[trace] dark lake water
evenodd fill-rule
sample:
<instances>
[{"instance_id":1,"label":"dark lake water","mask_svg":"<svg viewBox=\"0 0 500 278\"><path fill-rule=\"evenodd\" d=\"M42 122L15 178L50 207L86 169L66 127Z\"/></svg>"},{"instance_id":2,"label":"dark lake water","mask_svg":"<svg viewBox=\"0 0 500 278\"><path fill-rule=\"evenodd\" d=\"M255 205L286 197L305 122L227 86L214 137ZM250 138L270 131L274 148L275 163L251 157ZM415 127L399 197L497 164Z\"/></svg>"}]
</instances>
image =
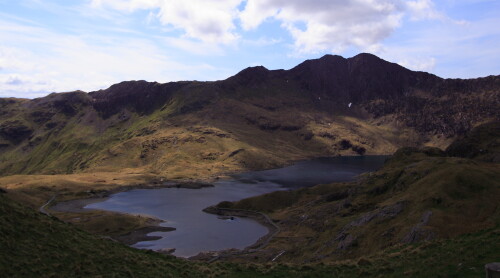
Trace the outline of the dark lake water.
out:
<instances>
[{"instance_id":1,"label":"dark lake water","mask_svg":"<svg viewBox=\"0 0 500 278\"><path fill-rule=\"evenodd\" d=\"M268 181L280 184L286 187L294 188L311 186L323 183L352 181L357 175L367 172L379 169L383 164L388 156L341 156L343 157L321 158L297 162L290 166L280 168L261 171L243 173L234 176L235 180L250 182Z\"/></svg>"},{"instance_id":2,"label":"dark lake water","mask_svg":"<svg viewBox=\"0 0 500 278\"><path fill-rule=\"evenodd\" d=\"M380 168L385 160L386 156L360 156L356 157L346 157L324 158L298 162L292 165L283 168L252 172L236 175L230 180L225 180L214 183L214 187L198 189L170 188L158 189L139 189L113 194L105 201L91 204L85 207L120 212L151 215L167 221L161 225L177 228L171 232L156 232L149 234L163 236L160 240L140 242L132 246L138 248L156 249L167 248L176 248L174 255L178 256L187 257L195 255L202 251L214 251L232 248L241 249L252 244L268 232L267 228L255 221L244 218L236 218L232 220L226 220L220 219L215 215L205 213L201 210L222 201L234 201L279 190L309 186L321 183L352 180L359 174Z\"/></svg>"}]
</instances>

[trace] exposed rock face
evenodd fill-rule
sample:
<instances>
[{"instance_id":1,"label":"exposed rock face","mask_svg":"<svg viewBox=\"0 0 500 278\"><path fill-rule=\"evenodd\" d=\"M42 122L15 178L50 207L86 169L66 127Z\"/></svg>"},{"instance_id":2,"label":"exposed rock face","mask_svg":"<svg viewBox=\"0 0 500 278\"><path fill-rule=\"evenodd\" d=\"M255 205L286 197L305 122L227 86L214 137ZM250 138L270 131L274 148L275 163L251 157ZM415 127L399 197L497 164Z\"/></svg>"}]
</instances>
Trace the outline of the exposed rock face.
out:
<instances>
[{"instance_id":1,"label":"exposed rock face","mask_svg":"<svg viewBox=\"0 0 500 278\"><path fill-rule=\"evenodd\" d=\"M341 230L333 241L334 242L338 242L337 249L344 250L350 247L355 245L357 237L351 234L350 231L353 227L363 226L372 221L377 220L381 220L393 218L400 214L403 210L405 205L403 202L399 202L392 205L386 206L382 208L369 212L365 214L359 218L349 223L345 226Z\"/></svg>"},{"instance_id":2,"label":"exposed rock face","mask_svg":"<svg viewBox=\"0 0 500 278\"><path fill-rule=\"evenodd\" d=\"M486 275L487 278L495 278L500 277L500 263L498 262L493 262L495 263L490 263L485 265Z\"/></svg>"},{"instance_id":3,"label":"exposed rock face","mask_svg":"<svg viewBox=\"0 0 500 278\"><path fill-rule=\"evenodd\" d=\"M17 143L29 137L33 132L33 130L22 122L18 120L13 120L15 121L7 121L1 124L0 125L0 135L7 139Z\"/></svg>"},{"instance_id":4,"label":"exposed rock face","mask_svg":"<svg viewBox=\"0 0 500 278\"><path fill-rule=\"evenodd\" d=\"M352 58L346 59L340 56L335 56L327 55L317 60L308 60L289 71L295 78L301 80L302 87L308 90L316 92L321 97L329 99L335 99L346 104L350 103L357 104L374 99L399 99L406 91L410 87L426 87L441 79L433 75L421 72L413 72L394 63L390 63L370 54L363 53Z\"/></svg>"},{"instance_id":5,"label":"exposed rock face","mask_svg":"<svg viewBox=\"0 0 500 278\"><path fill-rule=\"evenodd\" d=\"M355 245L356 243L356 237L350 234L341 234L336 240L340 241L339 242L337 248L337 249L344 250Z\"/></svg>"},{"instance_id":6,"label":"exposed rock face","mask_svg":"<svg viewBox=\"0 0 500 278\"><path fill-rule=\"evenodd\" d=\"M427 225L432 215L432 211L426 211L422 216L420 223L411 228L410 232L403 238L402 242L405 243L414 243L426 240L430 240L434 238L435 234L430 230L424 227L425 226Z\"/></svg>"},{"instance_id":7,"label":"exposed rock face","mask_svg":"<svg viewBox=\"0 0 500 278\"><path fill-rule=\"evenodd\" d=\"M353 221L344 227L344 230L347 230L355 226L360 226L364 225L369 222L376 219L385 219L392 218L396 216L403 211L404 205L404 203L400 202L395 204L387 206L377 210L367 213L361 217Z\"/></svg>"},{"instance_id":8,"label":"exposed rock face","mask_svg":"<svg viewBox=\"0 0 500 278\"><path fill-rule=\"evenodd\" d=\"M470 158L480 158L483 160L493 162L500 162L500 122L492 122L473 129L470 133L455 141L447 148L446 153L451 156Z\"/></svg>"},{"instance_id":9,"label":"exposed rock face","mask_svg":"<svg viewBox=\"0 0 500 278\"><path fill-rule=\"evenodd\" d=\"M243 70L234 76L228 79L227 81L236 83L240 86L247 86L252 87L261 82L265 82L269 79L271 71L262 66L257 66L255 67L250 67Z\"/></svg>"},{"instance_id":10,"label":"exposed rock face","mask_svg":"<svg viewBox=\"0 0 500 278\"><path fill-rule=\"evenodd\" d=\"M251 97L256 91L268 96L276 95L277 85L288 91L300 95L307 100L304 104L314 105L316 109L346 113L355 108L362 108L377 118L389 114L395 114L398 120L422 132L441 134L449 137L470 130L475 123L487 118L499 118L498 108L500 104L500 76L494 76L470 80L452 79L443 79L428 73L411 71L399 65L385 61L373 55L364 53L348 59L338 56L326 55L320 59L308 60L289 70L269 70L261 66L248 68L223 81L202 83L190 82L175 82L164 84L141 81L130 81L116 84L105 90L90 93L94 108L107 117L126 108L142 113L148 113L160 108L167 103L180 91L196 91L201 92L191 97L202 100L191 103L181 108L183 113L199 109L209 104L211 100L221 95L238 98ZM256 120L263 130L275 130L280 128L280 123Z\"/></svg>"},{"instance_id":11,"label":"exposed rock face","mask_svg":"<svg viewBox=\"0 0 500 278\"><path fill-rule=\"evenodd\" d=\"M62 114L69 117L75 116L84 107L90 105L91 101L90 95L82 91L73 91L75 92L59 93L53 93L45 97L34 99L31 101L24 104L32 112L31 115L34 121L42 123L51 119L56 114Z\"/></svg>"},{"instance_id":12,"label":"exposed rock face","mask_svg":"<svg viewBox=\"0 0 500 278\"><path fill-rule=\"evenodd\" d=\"M189 82L175 82L163 84L152 82L154 83L143 81L127 81L112 85L109 89L88 93L92 98L93 107L105 117L108 117L120 111L125 108L127 108L140 113L149 113L162 107L165 103L171 99L173 92L174 92L189 84Z\"/></svg>"}]
</instances>

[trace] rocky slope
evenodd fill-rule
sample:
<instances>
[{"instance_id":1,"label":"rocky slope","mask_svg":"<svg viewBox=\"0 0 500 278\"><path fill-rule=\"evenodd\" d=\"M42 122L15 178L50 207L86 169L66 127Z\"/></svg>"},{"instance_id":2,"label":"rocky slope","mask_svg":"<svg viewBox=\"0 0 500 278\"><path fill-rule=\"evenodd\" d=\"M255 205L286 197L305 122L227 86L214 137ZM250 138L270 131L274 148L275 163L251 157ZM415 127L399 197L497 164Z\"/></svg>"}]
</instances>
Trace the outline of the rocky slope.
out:
<instances>
[{"instance_id":1,"label":"rocky slope","mask_svg":"<svg viewBox=\"0 0 500 278\"><path fill-rule=\"evenodd\" d=\"M175 82L164 84L141 81L130 81L116 84L105 90L87 93L81 91L53 94L37 99L0 99L0 171L1 175L20 174L59 174L89 172L116 172L130 169L171 178L210 178L228 172L277 166L296 159L343 154L388 154L403 146L432 146L445 147L455 138L481 123L499 119L500 95L500 75L470 80L445 79L423 72L414 72L369 54L360 54L349 59L328 55L316 60L308 60L289 70L268 70L263 67L248 68L225 80L213 82Z\"/></svg>"},{"instance_id":2,"label":"rocky slope","mask_svg":"<svg viewBox=\"0 0 500 278\"><path fill-rule=\"evenodd\" d=\"M245 256L237 256L234 260L267 261L281 253L280 260L297 263L316 262L330 262L348 258L355 259L395 247L404 248L410 244L429 242L445 238L456 238L461 235L499 227L500 223L500 210L498 203L500 196L500 164L491 161L490 157L497 157L500 153L500 123L496 122L475 128L468 134L455 142L445 151L435 148L401 148L389 159L381 170L361 176L356 182L327 184L291 191L280 191L239 201L235 203L223 202L216 207L266 212L274 220L281 230L264 249ZM474 153L470 142L474 142L483 151Z\"/></svg>"}]
</instances>

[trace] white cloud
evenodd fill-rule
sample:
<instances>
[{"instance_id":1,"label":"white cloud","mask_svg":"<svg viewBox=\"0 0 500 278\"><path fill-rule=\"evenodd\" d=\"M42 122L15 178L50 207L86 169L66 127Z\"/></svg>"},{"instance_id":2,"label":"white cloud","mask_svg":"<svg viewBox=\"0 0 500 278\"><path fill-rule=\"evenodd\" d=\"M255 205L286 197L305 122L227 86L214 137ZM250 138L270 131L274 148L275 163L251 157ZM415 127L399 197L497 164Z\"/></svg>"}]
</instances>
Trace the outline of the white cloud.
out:
<instances>
[{"instance_id":1,"label":"white cloud","mask_svg":"<svg viewBox=\"0 0 500 278\"><path fill-rule=\"evenodd\" d=\"M388 60L396 62L413 70L429 71L446 78L475 78L500 73L500 67L498 61L500 50L497 46L500 38L500 30L496 26L500 26L500 18L494 17L471 22L467 25L447 24L443 22L439 24L433 24L432 28L424 28L406 32L407 39L385 44L376 54Z\"/></svg>"},{"instance_id":2,"label":"white cloud","mask_svg":"<svg viewBox=\"0 0 500 278\"><path fill-rule=\"evenodd\" d=\"M186 37L198 39L206 42L227 44L233 42L239 38L235 31L235 27L234 21L238 15L238 11L237 7L241 2L241 0L192 0L188 1L168 0L91 0L91 6L97 8L108 7L125 12L132 12L138 10L158 10L156 15L162 24L169 25L184 31Z\"/></svg>"},{"instance_id":3,"label":"white cloud","mask_svg":"<svg viewBox=\"0 0 500 278\"><path fill-rule=\"evenodd\" d=\"M248 0L244 10L241 14L242 27L246 30L254 29L261 25L265 20L270 18L281 21L283 27L287 29L294 39L295 50L301 53L316 53L325 51L339 53L353 46L365 51L380 48L380 42L389 36L397 28L401 25L402 18L406 15L410 15L414 19L428 19L437 17L432 0L403 1L399 0L355 0L351 1L337 0L312 0L308 1L296 0Z\"/></svg>"},{"instance_id":4,"label":"white cloud","mask_svg":"<svg viewBox=\"0 0 500 278\"><path fill-rule=\"evenodd\" d=\"M126 37L113 37L93 35L82 36L58 34L40 27L36 27L0 20L0 50L0 96L7 96L30 97L41 96L51 92L69 91L79 89L87 91L103 88L124 80L145 79L162 82L181 80L190 77L207 79L220 77L203 75L207 72L214 69L204 64L191 65L174 61L164 54L161 47L149 40L145 39Z\"/></svg>"},{"instance_id":5,"label":"white cloud","mask_svg":"<svg viewBox=\"0 0 500 278\"><path fill-rule=\"evenodd\" d=\"M185 38L200 40L204 42L223 44L233 43L241 37L241 30L236 27L239 22L243 31L249 31L257 28L268 19L280 21L282 27L292 35L295 53L306 54L325 52L341 53L351 47L355 47L363 51L367 51L380 48L381 42L392 34L395 29L401 26L402 20L405 16L413 20L436 19L445 19L444 15L436 11L432 0L310 0L192 0L91 0L91 6L97 8L107 7L124 12L132 12L138 10L150 10L146 20L150 22L152 17L156 16L163 25L183 30ZM183 44L183 47L189 47L185 41L174 41L178 45ZM238 7L243 4L243 10L238 12Z\"/></svg>"},{"instance_id":6,"label":"white cloud","mask_svg":"<svg viewBox=\"0 0 500 278\"><path fill-rule=\"evenodd\" d=\"M408 1L406 4L408 8L409 11L411 11L411 17L413 20L424 19L438 19L442 17L442 15L436 11L434 7L434 3L430 0L417 0L413 1Z\"/></svg>"},{"instance_id":7,"label":"white cloud","mask_svg":"<svg viewBox=\"0 0 500 278\"><path fill-rule=\"evenodd\" d=\"M191 39L185 38L168 37L164 38L158 38L164 40L167 45L171 46L186 52L197 55L204 56L218 56L223 55L224 51L219 45L207 42L199 41Z\"/></svg>"},{"instance_id":8,"label":"white cloud","mask_svg":"<svg viewBox=\"0 0 500 278\"><path fill-rule=\"evenodd\" d=\"M446 21L451 23L461 25L465 25L469 22L462 20L455 20L449 17L445 14L437 10L433 1L431 0L415 0L406 2L406 7L410 15L410 19L415 21L418 20L427 20L425 19L435 20Z\"/></svg>"}]
</instances>

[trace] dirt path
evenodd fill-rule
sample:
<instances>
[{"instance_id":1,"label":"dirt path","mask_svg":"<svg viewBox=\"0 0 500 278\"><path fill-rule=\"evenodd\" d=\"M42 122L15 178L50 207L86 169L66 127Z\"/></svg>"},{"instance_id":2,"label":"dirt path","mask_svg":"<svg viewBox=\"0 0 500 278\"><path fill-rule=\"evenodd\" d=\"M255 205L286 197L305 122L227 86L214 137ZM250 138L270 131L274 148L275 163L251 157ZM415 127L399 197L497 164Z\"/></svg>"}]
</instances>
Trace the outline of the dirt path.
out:
<instances>
[{"instance_id":1,"label":"dirt path","mask_svg":"<svg viewBox=\"0 0 500 278\"><path fill-rule=\"evenodd\" d=\"M39 211L44 214L48 216L52 216L51 215L46 209L47 205L48 206L53 202L57 195L53 195L47 202L48 203L46 203L39 208Z\"/></svg>"},{"instance_id":2,"label":"dirt path","mask_svg":"<svg viewBox=\"0 0 500 278\"><path fill-rule=\"evenodd\" d=\"M92 197L94 198L78 199L73 200L58 202L56 204L50 207L51 210L59 212L63 212L78 213L87 212L94 209L85 208L87 205L99 202L105 201L107 197Z\"/></svg>"}]
</instances>

